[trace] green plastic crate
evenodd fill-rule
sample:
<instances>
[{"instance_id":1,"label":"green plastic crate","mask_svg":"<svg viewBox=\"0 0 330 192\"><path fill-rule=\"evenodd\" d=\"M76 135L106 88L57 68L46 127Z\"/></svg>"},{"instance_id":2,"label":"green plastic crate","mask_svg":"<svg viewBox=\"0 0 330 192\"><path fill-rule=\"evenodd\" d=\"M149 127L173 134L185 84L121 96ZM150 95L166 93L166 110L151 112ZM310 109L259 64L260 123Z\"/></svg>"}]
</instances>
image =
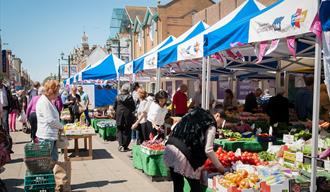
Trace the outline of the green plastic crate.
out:
<instances>
[{"instance_id":1,"label":"green plastic crate","mask_svg":"<svg viewBox=\"0 0 330 192\"><path fill-rule=\"evenodd\" d=\"M25 158L40 157L50 157L51 151L51 146L50 142L41 142L39 143L30 143L26 144L24 149L25 151Z\"/></svg>"},{"instance_id":2,"label":"green plastic crate","mask_svg":"<svg viewBox=\"0 0 330 192\"><path fill-rule=\"evenodd\" d=\"M115 127L107 127L106 130L106 138L109 139L115 139L116 137L117 128Z\"/></svg>"},{"instance_id":3,"label":"green plastic crate","mask_svg":"<svg viewBox=\"0 0 330 192\"><path fill-rule=\"evenodd\" d=\"M98 131L99 135L103 140L107 140L106 133L106 128L99 128Z\"/></svg>"},{"instance_id":4,"label":"green plastic crate","mask_svg":"<svg viewBox=\"0 0 330 192\"><path fill-rule=\"evenodd\" d=\"M44 174L31 174L31 173L27 171L25 176L24 183L24 191L27 192L55 192L55 181L54 174L51 172Z\"/></svg>"}]
</instances>

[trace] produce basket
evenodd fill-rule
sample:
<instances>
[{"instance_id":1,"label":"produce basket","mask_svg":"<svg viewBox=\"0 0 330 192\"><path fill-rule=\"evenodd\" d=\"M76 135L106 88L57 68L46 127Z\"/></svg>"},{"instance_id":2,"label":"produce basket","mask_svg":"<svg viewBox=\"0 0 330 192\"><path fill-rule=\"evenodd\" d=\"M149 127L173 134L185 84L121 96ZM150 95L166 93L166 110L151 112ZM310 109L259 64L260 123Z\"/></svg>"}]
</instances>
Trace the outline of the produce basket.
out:
<instances>
[{"instance_id":1,"label":"produce basket","mask_svg":"<svg viewBox=\"0 0 330 192\"><path fill-rule=\"evenodd\" d=\"M27 171L25 176L24 183L24 191L27 192L55 192L55 179L53 173L51 172L43 174L32 175L31 173Z\"/></svg>"},{"instance_id":2,"label":"produce basket","mask_svg":"<svg viewBox=\"0 0 330 192\"><path fill-rule=\"evenodd\" d=\"M33 174L45 173L51 171L53 169L51 157L37 157L33 158L29 158L25 159L25 163L28 170Z\"/></svg>"},{"instance_id":3,"label":"produce basket","mask_svg":"<svg viewBox=\"0 0 330 192\"><path fill-rule=\"evenodd\" d=\"M51 150L51 146L50 142L41 142L39 143L30 143L26 144L24 149L25 151L25 158L28 159L26 158L43 157L50 157Z\"/></svg>"},{"instance_id":4,"label":"produce basket","mask_svg":"<svg viewBox=\"0 0 330 192\"><path fill-rule=\"evenodd\" d=\"M141 152L146 154L149 155L162 155L164 152L164 150L153 150L143 146L141 146Z\"/></svg>"}]
</instances>

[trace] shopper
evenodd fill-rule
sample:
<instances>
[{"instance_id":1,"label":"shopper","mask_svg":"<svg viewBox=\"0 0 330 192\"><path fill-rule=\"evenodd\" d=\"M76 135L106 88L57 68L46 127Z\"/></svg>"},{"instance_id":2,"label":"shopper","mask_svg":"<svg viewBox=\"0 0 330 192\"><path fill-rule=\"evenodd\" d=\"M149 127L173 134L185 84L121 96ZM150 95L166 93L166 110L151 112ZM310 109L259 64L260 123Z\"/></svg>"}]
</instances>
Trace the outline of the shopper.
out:
<instances>
[{"instance_id":1,"label":"shopper","mask_svg":"<svg viewBox=\"0 0 330 192\"><path fill-rule=\"evenodd\" d=\"M36 110L37 103L42 94L44 94L44 89L43 87L39 87L38 91L38 95L33 97L29 104L27 108L26 114L31 127L31 140L35 142L36 142L37 123L37 119Z\"/></svg>"},{"instance_id":2,"label":"shopper","mask_svg":"<svg viewBox=\"0 0 330 192\"><path fill-rule=\"evenodd\" d=\"M166 114L168 113L166 103L168 96L167 92L163 90L160 91L155 94L155 101L151 102L148 112L147 117L147 130L145 134L148 137L144 138L148 140L152 138L150 138L150 134L151 132L153 136L157 136L159 138L163 138L164 136L164 126Z\"/></svg>"},{"instance_id":3,"label":"shopper","mask_svg":"<svg viewBox=\"0 0 330 192\"><path fill-rule=\"evenodd\" d=\"M283 88L279 88L278 87L276 96L270 98L267 106L266 111L270 118L270 124L272 125L279 122L288 124L289 122L289 101L288 99L284 97L285 91Z\"/></svg>"},{"instance_id":4,"label":"shopper","mask_svg":"<svg viewBox=\"0 0 330 192\"><path fill-rule=\"evenodd\" d=\"M3 108L2 117L2 126L4 130L5 130L8 135L9 133L9 114L11 109L12 101L12 96L11 92L6 85L3 84L3 80L4 78L2 73L0 73L0 101L2 104L2 110Z\"/></svg>"},{"instance_id":5,"label":"shopper","mask_svg":"<svg viewBox=\"0 0 330 192\"><path fill-rule=\"evenodd\" d=\"M133 98L130 94L129 92L130 88L129 84L124 84L121 89L119 94L116 99L114 104L114 108L116 112L117 134L117 139L119 143L118 149L120 152L124 152L129 150L128 147L130 143L131 139L131 133L132 135L131 129L132 125L134 122L134 118L135 104Z\"/></svg>"},{"instance_id":6,"label":"shopper","mask_svg":"<svg viewBox=\"0 0 330 192\"><path fill-rule=\"evenodd\" d=\"M237 106L237 101L234 97L234 95L231 89L226 89L225 92L224 100L223 102L223 106L225 110L232 109Z\"/></svg>"},{"instance_id":7,"label":"shopper","mask_svg":"<svg viewBox=\"0 0 330 192\"><path fill-rule=\"evenodd\" d=\"M88 127L89 126L91 125L91 120L89 114L89 107L88 109L89 103L90 103L88 94L85 92L84 91L82 86L78 86L78 92L81 98L81 104L84 110L85 117L87 122L86 122Z\"/></svg>"},{"instance_id":8,"label":"shopper","mask_svg":"<svg viewBox=\"0 0 330 192\"><path fill-rule=\"evenodd\" d=\"M77 93L77 89L74 85L73 87L72 85L71 92L68 96L67 101L68 99L68 105L70 113L71 119L71 121L69 122L74 123L75 121L79 121L81 112L79 108L81 100L80 96Z\"/></svg>"},{"instance_id":9,"label":"shopper","mask_svg":"<svg viewBox=\"0 0 330 192\"><path fill-rule=\"evenodd\" d=\"M29 103L31 101L33 97L38 95L38 90L40 86L40 83L37 81L36 80L33 84L33 85L32 89L28 92L29 98Z\"/></svg>"},{"instance_id":10,"label":"shopper","mask_svg":"<svg viewBox=\"0 0 330 192\"><path fill-rule=\"evenodd\" d=\"M301 88L296 92L295 101L295 108L299 120L306 121L307 119L311 120L312 119L313 105L313 88L314 80L313 76L309 76L311 77L304 77L304 79L306 87Z\"/></svg>"},{"instance_id":11,"label":"shopper","mask_svg":"<svg viewBox=\"0 0 330 192\"><path fill-rule=\"evenodd\" d=\"M138 91L140 87L139 83L138 82L134 82L132 86L132 92L131 94L135 103L135 107L136 107L134 112L135 120L138 118L137 110L139 107L140 102L139 97ZM133 142L138 143L139 139L140 140L139 136L141 135L140 130L141 129L132 129L132 137L131 137Z\"/></svg>"},{"instance_id":12,"label":"shopper","mask_svg":"<svg viewBox=\"0 0 330 192\"><path fill-rule=\"evenodd\" d=\"M58 149L56 143L58 139L58 134L63 128L62 124L60 123L60 119L58 111L52 101L56 99L59 93L59 89L60 87L58 81L54 80L48 80L44 85L44 93L39 99L36 106L37 124L38 129L36 135L39 141L46 141L50 142L51 146L51 156L53 161L58 161Z\"/></svg>"},{"instance_id":13,"label":"shopper","mask_svg":"<svg viewBox=\"0 0 330 192\"><path fill-rule=\"evenodd\" d=\"M137 144L141 144L143 141L148 140L149 136L150 135L146 135L151 132L149 130L148 132L147 124L147 120L148 106L149 108L148 102L146 98L147 97L147 93L144 89L140 88L137 92L139 96L139 106L137 110L137 118L136 122L132 125L132 130L137 129L139 132L139 139L137 142Z\"/></svg>"},{"instance_id":14,"label":"shopper","mask_svg":"<svg viewBox=\"0 0 330 192\"><path fill-rule=\"evenodd\" d=\"M181 117L185 115L188 111L188 105L187 107L188 98L186 94L186 93L188 89L187 85L183 84L181 84L179 90L174 94L172 102L172 107L171 112L172 110L172 116L176 116Z\"/></svg>"},{"instance_id":15,"label":"shopper","mask_svg":"<svg viewBox=\"0 0 330 192\"><path fill-rule=\"evenodd\" d=\"M25 90L22 90L18 92L18 98L20 109L19 113L17 114L22 114L22 113L26 114L26 112L28 104L28 98L27 98ZM23 128L27 128L27 119L23 119L21 120ZM26 118L26 115L22 116L25 118Z\"/></svg>"},{"instance_id":16,"label":"shopper","mask_svg":"<svg viewBox=\"0 0 330 192\"><path fill-rule=\"evenodd\" d=\"M53 100L53 103L57 109L59 114L60 115L64 107L62 101L62 100L60 95L59 94L55 100Z\"/></svg>"},{"instance_id":17,"label":"shopper","mask_svg":"<svg viewBox=\"0 0 330 192\"><path fill-rule=\"evenodd\" d=\"M198 107L194 109L182 118L180 122L176 124L169 139L166 144L164 155L164 162L169 168L173 183L174 192L183 192L184 186L184 177L188 182L192 192L201 192L200 180L204 162L209 158L220 173L224 173L224 168L217 158L213 148L213 144L217 127L221 126L220 111L215 111L213 116L205 110Z\"/></svg>"},{"instance_id":18,"label":"shopper","mask_svg":"<svg viewBox=\"0 0 330 192\"><path fill-rule=\"evenodd\" d=\"M16 120L17 116L21 110L19 103L18 98L16 95L16 94L15 90L10 91L13 93L11 98L12 104L9 115L9 127L11 131L11 132L15 132L17 131L16 128Z\"/></svg>"},{"instance_id":19,"label":"shopper","mask_svg":"<svg viewBox=\"0 0 330 192\"><path fill-rule=\"evenodd\" d=\"M253 113L257 112L258 108L257 97L258 96L259 98L262 92L261 89L257 88L254 92L250 92L247 96L246 94L244 106L244 111L247 112Z\"/></svg>"}]
</instances>

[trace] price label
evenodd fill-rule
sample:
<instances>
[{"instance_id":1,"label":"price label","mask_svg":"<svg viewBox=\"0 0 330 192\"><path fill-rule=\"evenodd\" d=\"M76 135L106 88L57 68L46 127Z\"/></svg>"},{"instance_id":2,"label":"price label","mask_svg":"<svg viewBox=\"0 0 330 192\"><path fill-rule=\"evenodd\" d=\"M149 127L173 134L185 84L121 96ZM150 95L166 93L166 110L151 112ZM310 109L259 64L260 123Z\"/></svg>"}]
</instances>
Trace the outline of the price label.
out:
<instances>
[{"instance_id":1,"label":"price label","mask_svg":"<svg viewBox=\"0 0 330 192\"><path fill-rule=\"evenodd\" d=\"M303 163L304 156L303 153L299 152L297 152L296 155L296 161L299 162Z\"/></svg>"},{"instance_id":2,"label":"price label","mask_svg":"<svg viewBox=\"0 0 330 192\"><path fill-rule=\"evenodd\" d=\"M294 141L294 136L292 135L284 134L283 137L283 142L287 144L292 144Z\"/></svg>"},{"instance_id":3,"label":"price label","mask_svg":"<svg viewBox=\"0 0 330 192\"><path fill-rule=\"evenodd\" d=\"M323 140L319 138L318 141L318 148L324 148L325 146L324 140Z\"/></svg>"},{"instance_id":4,"label":"price label","mask_svg":"<svg viewBox=\"0 0 330 192\"><path fill-rule=\"evenodd\" d=\"M296 155L297 154L286 151L284 151L283 157L285 161L287 161L293 163L296 161Z\"/></svg>"},{"instance_id":5,"label":"price label","mask_svg":"<svg viewBox=\"0 0 330 192\"><path fill-rule=\"evenodd\" d=\"M330 171L330 160L325 160L324 162L324 166L325 170Z\"/></svg>"}]
</instances>

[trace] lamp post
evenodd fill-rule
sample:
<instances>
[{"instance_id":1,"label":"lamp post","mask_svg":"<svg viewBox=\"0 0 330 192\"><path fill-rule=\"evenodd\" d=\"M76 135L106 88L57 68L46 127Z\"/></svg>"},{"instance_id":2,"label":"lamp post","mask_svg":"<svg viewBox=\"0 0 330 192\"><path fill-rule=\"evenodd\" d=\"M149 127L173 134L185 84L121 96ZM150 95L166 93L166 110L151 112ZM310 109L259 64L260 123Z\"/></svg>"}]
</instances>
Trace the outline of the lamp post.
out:
<instances>
[{"instance_id":1,"label":"lamp post","mask_svg":"<svg viewBox=\"0 0 330 192\"><path fill-rule=\"evenodd\" d=\"M60 83L61 79L61 71L60 73L61 68L60 63L60 59L58 59L58 80Z\"/></svg>"}]
</instances>

